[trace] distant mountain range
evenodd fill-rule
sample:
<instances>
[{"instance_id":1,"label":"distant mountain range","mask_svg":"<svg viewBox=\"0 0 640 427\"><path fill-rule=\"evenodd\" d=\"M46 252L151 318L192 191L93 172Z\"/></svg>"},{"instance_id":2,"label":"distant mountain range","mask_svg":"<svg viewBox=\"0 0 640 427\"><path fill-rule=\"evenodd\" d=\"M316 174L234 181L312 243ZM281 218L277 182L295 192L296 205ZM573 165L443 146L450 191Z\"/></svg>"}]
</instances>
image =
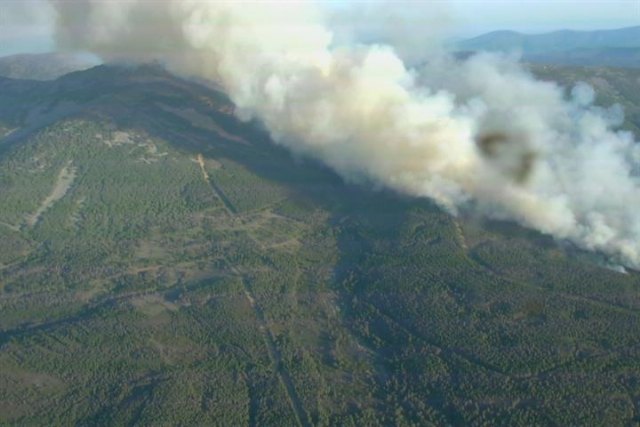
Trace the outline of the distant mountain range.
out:
<instances>
[{"instance_id":1,"label":"distant mountain range","mask_svg":"<svg viewBox=\"0 0 640 427\"><path fill-rule=\"evenodd\" d=\"M23 54L0 57L0 77L5 77L19 79L42 80L40 81L52 80L71 72L84 70L89 68L98 64L97 60L87 55L60 53L46 53L42 54Z\"/></svg>"},{"instance_id":2,"label":"distant mountain range","mask_svg":"<svg viewBox=\"0 0 640 427\"><path fill-rule=\"evenodd\" d=\"M616 30L578 31L564 30L541 34L530 35L511 31L496 31L457 43L457 51L482 51L520 53L524 60L532 62L574 65L630 67L640 67L640 25Z\"/></svg>"},{"instance_id":3,"label":"distant mountain range","mask_svg":"<svg viewBox=\"0 0 640 427\"><path fill-rule=\"evenodd\" d=\"M604 66L630 68L640 68L640 25L616 30L581 31L563 30L540 34L526 34L513 31L495 31L455 43L455 51L464 56L473 52L481 51L515 53L521 54L523 60L530 63L587 66ZM46 81L55 79L71 72L85 70L99 64L99 60L88 55L69 53L46 53L42 54L22 54L0 57L0 77Z\"/></svg>"}]
</instances>

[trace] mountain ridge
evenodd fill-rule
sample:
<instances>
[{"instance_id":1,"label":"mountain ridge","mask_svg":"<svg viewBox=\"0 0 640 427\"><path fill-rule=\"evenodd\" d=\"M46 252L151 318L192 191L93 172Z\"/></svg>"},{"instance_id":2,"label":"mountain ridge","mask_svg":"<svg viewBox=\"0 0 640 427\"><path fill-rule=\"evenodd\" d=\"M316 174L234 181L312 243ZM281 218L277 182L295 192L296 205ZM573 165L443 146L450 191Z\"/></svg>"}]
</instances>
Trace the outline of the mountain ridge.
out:
<instances>
[{"instance_id":1,"label":"mountain ridge","mask_svg":"<svg viewBox=\"0 0 640 427\"><path fill-rule=\"evenodd\" d=\"M560 30L544 33L530 34L509 30L502 30L491 32L465 40L459 43L460 48L470 50L497 50L501 51L518 50L525 54L555 51L562 51L577 48L594 48L598 47L617 48L640 48L640 26L634 26L620 29L604 30Z\"/></svg>"},{"instance_id":2,"label":"mountain ridge","mask_svg":"<svg viewBox=\"0 0 640 427\"><path fill-rule=\"evenodd\" d=\"M640 67L640 26L633 26L620 29L587 31L563 30L537 34L529 34L513 31L497 31L488 33L459 42L455 47L461 51L483 51L513 53L521 55L523 60L538 63L597 66Z\"/></svg>"}]
</instances>

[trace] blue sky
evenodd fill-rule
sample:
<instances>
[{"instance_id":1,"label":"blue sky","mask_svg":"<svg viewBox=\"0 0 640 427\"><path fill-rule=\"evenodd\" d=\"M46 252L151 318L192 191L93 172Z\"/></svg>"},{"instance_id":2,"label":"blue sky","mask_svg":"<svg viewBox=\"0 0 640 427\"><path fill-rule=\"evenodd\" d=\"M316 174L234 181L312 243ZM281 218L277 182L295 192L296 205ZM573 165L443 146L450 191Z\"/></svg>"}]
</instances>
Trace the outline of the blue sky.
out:
<instances>
[{"instance_id":1,"label":"blue sky","mask_svg":"<svg viewBox=\"0 0 640 427\"><path fill-rule=\"evenodd\" d=\"M566 28L575 29L583 29L616 28L635 25L640 25L640 0L460 0L392 0L384 2L386 7L403 11L401 15L430 16L446 16L448 24L444 30L450 37L470 37L486 32L501 29L510 29L533 33ZM51 50L53 46L51 35L51 11L44 0L0 0L0 55L24 52L39 52ZM340 1L324 0L337 9L352 7L355 11L364 3L371 3L371 1L349 0ZM422 33L423 29L415 28L415 32Z\"/></svg>"}]
</instances>

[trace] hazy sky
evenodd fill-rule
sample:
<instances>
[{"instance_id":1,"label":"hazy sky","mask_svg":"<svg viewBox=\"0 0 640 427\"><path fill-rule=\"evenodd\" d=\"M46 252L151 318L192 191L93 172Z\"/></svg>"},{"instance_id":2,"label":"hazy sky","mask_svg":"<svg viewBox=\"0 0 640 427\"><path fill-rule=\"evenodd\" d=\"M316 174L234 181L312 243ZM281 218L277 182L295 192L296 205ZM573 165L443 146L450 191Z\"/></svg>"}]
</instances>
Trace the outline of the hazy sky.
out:
<instances>
[{"instance_id":1,"label":"hazy sky","mask_svg":"<svg viewBox=\"0 0 640 427\"><path fill-rule=\"evenodd\" d=\"M640 0L491 0L487 1L475 0L452 0L448 2L452 15L457 22L456 29L463 35L475 35L479 33L500 29L512 29L527 32L541 32L565 28L574 29L604 29L640 25Z\"/></svg>"},{"instance_id":2,"label":"hazy sky","mask_svg":"<svg viewBox=\"0 0 640 427\"><path fill-rule=\"evenodd\" d=\"M443 31L449 36L458 37L468 37L499 29L510 29L528 32L541 32L563 28L580 29L613 28L636 25L640 25L640 0L453 0L394 0L373 2L384 3L386 8L394 9L402 16L415 17L405 30L412 31L414 26L426 26L416 17L437 16L425 25L433 25L434 21L447 22ZM41 52L54 48L51 36L51 13L44 0L0 0L0 55L22 52ZM348 0L343 1L325 0L334 9L351 8L357 12L364 4L373 3L370 1ZM423 33L425 28L415 28L416 32Z\"/></svg>"},{"instance_id":3,"label":"hazy sky","mask_svg":"<svg viewBox=\"0 0 640 427\"><path fill-rule=\"evenodd\" d=\"M38 52L47 51L53 48L51 19L51 10L43 0L0 0L0 55L27 52Z\"/></svg>"}]
</instances>

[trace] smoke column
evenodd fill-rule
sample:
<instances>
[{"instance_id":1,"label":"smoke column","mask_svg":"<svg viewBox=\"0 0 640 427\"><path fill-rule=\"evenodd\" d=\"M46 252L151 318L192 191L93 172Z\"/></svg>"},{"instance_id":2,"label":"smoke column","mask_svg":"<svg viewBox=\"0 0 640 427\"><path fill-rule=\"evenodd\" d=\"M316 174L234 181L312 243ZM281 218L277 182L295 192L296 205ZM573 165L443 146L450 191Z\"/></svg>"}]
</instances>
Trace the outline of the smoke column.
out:
<instances>
[{"instance_id":1,"label":"smoke column","mask_svg":"<svg viewBox=\"0 0 640 427\"><path fill-rule=\"evenodd\" d=\"M108 60L146 61L159 58L176 72L217 80L227 91L242 118L258 118L267 126L274 140L296 152L322 160L348 180L367 180L413 196L429 197L454 214L461 206L471 206L490 217L507 218L587 249L601 251L627 266L640 267L640 183L636 173L640 152L630 133L613 130L622 123L621 110L594 108L592 88L579 84L567 98L560 87L536 80L510 59L481 54L460 62L438 54L419 72L407 68L391 46L336 43L320 7L308 1L258 2L179 0L152 1L134 0L65 0L52 2L57 12L57 41L62 48L90 50Z\"/></svg>"}]
</instances>

